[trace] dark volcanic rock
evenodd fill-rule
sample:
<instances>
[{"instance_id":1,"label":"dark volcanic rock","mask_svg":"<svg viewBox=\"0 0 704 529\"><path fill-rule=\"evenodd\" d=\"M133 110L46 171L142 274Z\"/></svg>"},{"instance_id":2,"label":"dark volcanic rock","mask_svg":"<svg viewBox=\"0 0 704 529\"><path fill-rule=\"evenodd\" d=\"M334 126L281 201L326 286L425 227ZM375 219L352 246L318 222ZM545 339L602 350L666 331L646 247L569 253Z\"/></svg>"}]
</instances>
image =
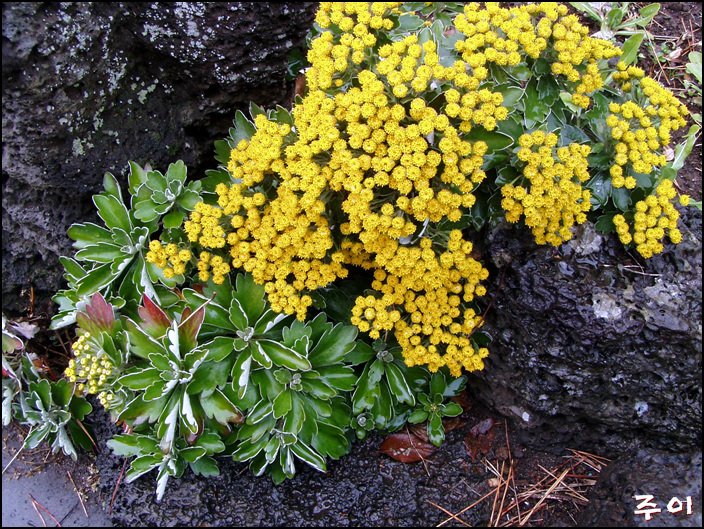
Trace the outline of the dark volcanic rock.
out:
<instances>
[{"instance_id":1,"label":"dark volcanic rock","mask_svg":"<svg viewBox=\"0 0 704 529\"><path fill-rule=\"evenodd\" d=\"M625 456L613 462L602 472L596 485L591 491L589 497L590 502L578 518L578 526L585 527L702 527L702 451L680 454L672 454L650 449L645 449ZM650 521L645 520L645 516L633 514L640 502L635 500L634 495L653 495L652 501L661 512L653 513ZM668 503L675 497L683 503L682 510L677 513L668 512ZM691 515L687 514L686 501L688 496L691 500ZM672 503L673 510L678 507L677 501Z\"/></svg>"},{"instance_id":2,"label":"dark volcanic rock","mask_svg":"<svg viewBox=\"0 0 704 529\"><path fill-rule=\"evenodd\" d=\"M536 248L528 234L500 228L492 233L486 251L496 266L489 291L497 295L487 320L487 329L494 338L485 371L471 377L468 385L481 400L511 418L522 431L522 441L536 447L580 447L606 455L623 452L638 445L683 452L701 443L702 264L701 243L701 213L691 209L686 214L683 243L648 261L638 260L624 250L614 237L601 237L589 225L581 229L575 240L558 248Z\"/></svg>"},{"instance_id":3,"label":"dark volcanic rock","mask_svg":"<svg viewBox=\"0 0 704 529\"><path fill-rule=\"evenodd\" d=\"M3 173L2 224L3 310L18 310L18 290L33 285L39 298L45 300L61 286L59 256L71 250L66 230L72 222L96 219L90 195L100 190L103 172L124 173L130 159L164 169L169 163L183 158L194 176L201 177L203 168L214 167L212 140L224 136L237 108L245 108L251 100L264 106L287 102L286 60L293 47L301 46L318 4L312 2L291 4L257 3L3 3L2 98Z\"/></svg>"}]
</instances>

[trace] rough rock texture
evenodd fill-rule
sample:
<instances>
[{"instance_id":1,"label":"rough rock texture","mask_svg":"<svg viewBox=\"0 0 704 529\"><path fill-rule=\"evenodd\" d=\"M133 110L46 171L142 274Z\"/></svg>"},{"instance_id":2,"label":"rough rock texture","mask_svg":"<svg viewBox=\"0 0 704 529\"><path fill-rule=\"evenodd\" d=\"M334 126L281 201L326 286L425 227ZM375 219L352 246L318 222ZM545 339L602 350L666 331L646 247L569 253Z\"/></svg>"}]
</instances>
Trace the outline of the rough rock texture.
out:
<instances>
[{"instance_id":1,"label":"rough rock texture","mask_svg":"<svg viewBox=\"0 0 704 529\"><path fill-rule=\"evenodd\" d=\"M596 485L591 491L589 498L590 502L577 518L578 526L585 527L702 527L702 451L679 454L671 454L651 449L644 449L620 458L612 463L602 472ZM645 516L633 514L640 502L635 500L633 496L646 494L653 496L653 501L662 512L653 513L650 521L645 520ZM668 503L675 497L683 503L682 510L677 513L668 512ZM691 514L687 515L686 498L691 497ZM675 501L671 507L675 510L678 506Z\"/></svg>"},{"instance_id":2,"label":"rough rock texture","mask_svg":"<svg viewBox=\"0 0 704 529\"><path fill-rule=\"evenodd\" d=\"M264 106L287 102L286 61L291 49L302 44L318 4L311 2L290 4L256 3L39 3L2 3L2 97L2 226L3 310L18 310L18 290L33 285L38 298L45 300L61 286L59 255L68 253L71 244L65 233L71 223L96 218L90 196L100 190L103 172L125 173L129 159L165 169L168 163L182 158L199 178L205 168L214 167L212 140L224 136L237 108L243 108L252 100Z\"/></svg>"},{"instance_id":3,"label":"rough rock texture","mask_svg":"<svg viewBox=\"0 0 704 529\"><path fill-rule=\"evenodd\" d=\"M701 213L690 208L684 220L683 243L646 262L627 253L614 237L603 238L587 225L573 241L557 249L542 247L537 249L526 232L522 240L515 230L498 229L491 234L486 251L496 266L489 292L495 292L496 298L487 319L487 329L494 338L485 371L471 377L468 385L479 399L511 418L522 431L522 441L537 448L579 447L605 455L613 455L641 445L681 452L701 444L702 263L701 244Z\"/></svg>"},{"instance_id":4,"label":"rough rock texture","mask_svg":"<svg viewBox=\"0 0 704 529\"><path fill-rule=\"evenodd\" d=\"M406 526L433 527L448 517L428 502L433 502L454 513L465 507L486 488L487 472L482 464L471 465L462 440L468 428L450 431L446 444L422 463L407 464L395 461L377 452L383 439L376 435L355 444L350 454L337 461L328 462L328 473L323 474L297 462L298 473L294 478L276 487L268 476L254 477L246 464L234 463L228 458L218 458L221 475L215 478L201 478L187 470L182 478L170 480L164 497L160 503L155 503L156 473L152 472L129 484L121 483L112 511L112 521L117 526L129 527L138 526L207 526L238 527L242 526L323 527L353 527ZM96 462L101 480L100 485L103 497L110 498L125 460L114 456L107 447L99 453ZM109 424L106 414L101 410L91 416L99 422L94 428L101 447L116 430ZM490 506L485 503L462 516L471 525L486 523Z\"/></svg>"}]
</instances>

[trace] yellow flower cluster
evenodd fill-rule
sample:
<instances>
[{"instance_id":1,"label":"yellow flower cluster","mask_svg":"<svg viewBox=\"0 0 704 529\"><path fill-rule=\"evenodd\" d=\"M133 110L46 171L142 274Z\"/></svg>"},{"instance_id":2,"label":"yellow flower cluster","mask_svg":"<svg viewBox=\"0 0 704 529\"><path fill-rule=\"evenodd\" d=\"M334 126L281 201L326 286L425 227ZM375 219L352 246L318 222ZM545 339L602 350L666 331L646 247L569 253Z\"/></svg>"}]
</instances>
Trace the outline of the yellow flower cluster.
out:
<instances>
[{"instance_id":1,"label":"yellow flower cluster","mask_svg":"<svg viewBox=\"0 0 704 529\"><path fill-rule=\"evenodd\" d=\"M673 94L652 79L644 76L641 68L627 67L619 62L619 71L613 75L620 82L627 80L622 87L630 89L631 82L637 82L647 100L647 104L641 106L633 101L627 101L622 104L611 103L609 107L610 113L606 120L606 124L611 130L611 137L616 140L614 162L610 170L612 187L631 189L635 188L637 183L635 178L628 174L628 165L636 173L651 174L655 168L664 166L667 160L661 150L671 142L671 132L679 129L686 125L685 117L688 113L687 108L675 98Z\"/></svg>"},{"instance_id":2,"label":"yellow flower cluster","mask_svg":"<svg viewBox=\"0 0 704 529\"><path fill-rule=\"evenodd\" d=\"M531 134L524 134L519 139L518 159L525 163L523 175L530 185L525 187L520 185L507 184L502 187L502 206L506 213L506 219L510 222L516 222L524 215L526 225L531 228L537 244L549 244L557 246L572 238L571 226L586 222L586 213L591 209L590 192L582 188L581 183L589 179L587 157L591 150L590 146L573 143L568 146L556 148L558 138L555 134L536 131Z\"/></svg>"},{"instance_id":3,"label":"yellow flower cluster","mask_svg":"<svg viewBox=\"0 0 704 529\"><path fill-rule=\"evenodd\" d=\"M488 277L488 271L477 261L471 257L472 243L463 239L461 230L452 230L446 240L437 234L440 244L435 248L431 237L422 237L417 246L396 245L394 254L384 256L385 265L375 269L372 289L380 295L358 296L353 309L351 322L372 338L379 338L384 331L394 330L408 366L426 364L432 372L443 366L447 366L453 376L459 376L463 368L470 371L484 368L482 358L489 352L474 349L469 337L483 322L473 309L462 309L462 302L470 302L486 294L486 288L479 283ZM407 318L402 319L401 307Z\"/></svg>"},{"instance_id":4,"label":"yellow flower cluster","mask_svg":"<svg viewBox=\"0 0 704 529\"><path fill-rule=\"evenodd\" d=\"M678 244L682 239L682 235L677 226L679 213L672 203L677 194L672 181L665 179L657 186L655 193L636 203L632 229L623 215L616 215L613 220L619 238L624 245L635 243L637 252L647 259L663 251L662 241L666 233L673 244ZM689 200L688 195L682 195L679 203L686 204Z\"/></svg>"},{"instance_id":5,"label":"yellow flower cluster","mask_svg":"<svg viewBox=\"0 0 704 529\"><path fill-rule=\"evenodd\" d=\"M573 103L587 109L591 94L604 86L599 65L621 53L610 43L588 37L588 31L564 6L546 2L503 9L498 3L466 4L453 23L460 36L455 45L456 59L449 58L434 40L394 34L399 2L323 2L315 20L323 31L310 45L306 95L292 110L292 122L257 114L253 134L233 147L227 168L233 181L216 186L217 204L199 203L184 225L186 236L198 249L199 279L222 282L231 269L244 269L263 285L273 309L304 319L312 300L308 293L348 275L348 266L360 266L375 273L371 291L356 300L352 322L375 339L393 331L409 365L427 364L432 371L446 365L453 375L482 368L486 349L473 347L471 336L483 321L470 304L486 292L482 284L489 273L471 256L472 244L457 230L439 227L459 220L475 204L477 187L485 180L484 166L488 145L470 135L495 130L509 115L502 93L492 90L491 72L527 64L547 66L570 88ZM590 146L574 144L558 148L556 135L537 131L520 137L517 158L522 166L523 184L502 186L503 204L509 222L524 218L539 244L558 245L572 237L571 226L584 222L591 207L589 192L580 185L589 178L587 160ZM664 136L680 124L680 114L670 115L673 102L662 89L641 78L639 83L659 118L658 149ZM625 114L612 108L613 130L626 137L617 148L633 163L652 159L645 155L631 161L629 153L637 148L619 122L636 112L627 105ZM152 260L164 268L169 262L164 249L154 246ZM652 132L632 132L638 142Z\"/></svg>"},{"instance_id":6,"label":"yellow flower cluster","mask_svg":"<svg viewBox=\"0 0 704 529\"><path fill-rule=\"evenodd\" d=\"M113 398L113 394L106 387L106 383L113 372L114 366L110 360L97 343L91 340L91 334L87 332L80 335L72 345L72 349L74 353L74 359L70 360L64 373L70 382L74 383L78 382L77 389L80 393L93 394L100 392L103 397L99 399L105 408Z\"/></svg>"},{"instance_id":7,"label":"yellow flower cluster","mask_svg":"<svg viewBox=\"0 0 704 529\"><path fill-rule=\"evenodd\" d=\"M225 277L231 270L230 264L219 255L213 255L208 252L204 251L200 253L197 268L199 271L199 279L204 282L209 280L212 272L212 279L215 284L223 284Z\"/></svg>"},{"instance_id":8,"label":"yellow flower cluster","mask_svg":"<svg viewBox=\"0 0 704 529\"><path fill-rule=\"evenodd\" d=\"M349 77L350 73L365 60L367 52L378 42L375 33L379 30L390 30L394 24L388 16L393 8L398 7L402 2L321 2L316 17L317 24L323 29L337 26L344 34L338 43L335 43L331 32L325 32L311 43L308 59L311 67L306 76L307 85L312 90L320 89L324 90L333 86L342 86L344 76Z\"/></svg>"},{"instance_id":9,"label":"yellow flower cluster","mask_svg":"<svg viewBox=\"0 0 704 529\"><path fill-rule=\"evenodd\" d=\"M189 249L179 248L175 243L170 243L165 246L158 240L151 240L149 246L149 250L146 255L147 262L153 263L163 269L164 277L171 278L175 275L184 274L186 270L186 265L190 262L192 255Z\"/></svg>"},{"instance_id":10,"label":"yellow flower cluster","mask_svg":"<svg viewBox=\"0 0 704 529\"><path fill-rule=\"evenodd\" d=\"M474 77L481 81L488 75L487 66L492 63L501 66L516 66L526 62L526 58L536 60L544 56L550 61L552 73L564 77L575 86L571 101L576 105L587 109L591 99L586 95L599 89L604 85L597 61L621 55L621 50L606 41L589 37L589 29L580 24L576 16L567 14L567 6L544 2L503 9L498 3L487 2L485 6L475 3L465 4L464 13L455 17L455 27L467 37L457 42L455 47L472 71Z\"/></svg>"}]
</instances>

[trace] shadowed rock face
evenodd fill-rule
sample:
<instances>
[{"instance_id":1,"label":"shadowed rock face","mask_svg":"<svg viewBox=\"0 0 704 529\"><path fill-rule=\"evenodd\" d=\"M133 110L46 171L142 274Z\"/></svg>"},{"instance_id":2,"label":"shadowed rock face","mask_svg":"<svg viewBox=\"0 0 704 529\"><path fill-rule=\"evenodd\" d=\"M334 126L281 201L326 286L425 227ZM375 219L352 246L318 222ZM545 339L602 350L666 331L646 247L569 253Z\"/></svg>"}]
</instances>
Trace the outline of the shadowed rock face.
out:
<instances>
[{"instance_id":1,"label":"shadowed rock face","mask_svg":"<svg viewBox=\"0 0 704 529\"><path fill-rule=\"evenodd\" d=\"M623 456L612 463L599 477L597 484L589 494L589 503L578 519L579 527L701 527L702 523L701 505L702 501L702 451L679 454L673 454L651 449L644 449ZM641 502L635 500L633 496L646 494L653 496L653 501L661 511L653 514L648 522L643 514L637 515L633 513ZM668 512L668 505L673 498L676 498L683 503L681 512ZM686 500L691 497L691 514L687 514ZM677 510L679 506L676 501L671 504L671 510Z\"/></svg>"},{"instance_id":2,"label":"shadowed rock face","mask_svg":"<svg viewBox=\"0 0 704 529\"><path fill-rule=\"evenodd\" d=\"M522 240L515 230L498 229L491 234L485 251L496 267L489 290L497 296L485 326L494 339L485 371L471 377L468 385L482 401L510 417L521 430L524 442L538 448L581 447L607 456L639 445L673 451L685 451L701 443L702 262L701 247L701 213L690 209L684 218L683 243L646 262L629 255L613 237L601 237L589 227L581 229L575 240L557 249L535 247L526 233Z\"/></svg>"},{"instance_id":3,"label":"shadowed rock face","mask_svg":"<svg viewBox=\"0 0 704 529\"><path fill-rule=\"evenodd\" d=\"M264 106L287 102L290 97L285 79L287 57L293 48L302 45L318 4L311 2L290 4L258 3L7 3L3 4L2 170L3 310L19 310L18 292L33 285L43 310L54 311L47 298L61 286L61 269L57 257L71 250L66 230L71 223L96 219L90 195L100 190L103 172L125 173L129 159L164 169L171 162L183 158L194 177L203 177L203 170L214 166L212 141L225 135L237 108L245 108L250 100Z\"/></svg>"}]
</instances>

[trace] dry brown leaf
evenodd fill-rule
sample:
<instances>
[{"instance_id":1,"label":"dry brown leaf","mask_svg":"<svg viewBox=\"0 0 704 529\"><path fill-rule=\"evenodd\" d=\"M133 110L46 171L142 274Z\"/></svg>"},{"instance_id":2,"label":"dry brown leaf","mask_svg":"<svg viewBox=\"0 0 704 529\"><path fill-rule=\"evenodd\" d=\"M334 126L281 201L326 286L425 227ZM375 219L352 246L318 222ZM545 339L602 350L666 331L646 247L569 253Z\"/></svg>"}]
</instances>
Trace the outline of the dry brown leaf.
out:
<instances>
[{"instance_id":1,"label":"dry brown leaf","mask_svg":"<svg viewBox=\"0 0 704 529\"><path fill-rule=\"evenodd\" d=\"M465 446L469 455L473 462L480 456L486 456L489 452L496 434L493 428L496 422L493 418L488 418L474 425L464 440Z\"/></svg>"},{"instance_id":2,"label":"dry brown leaf","mask_svg":"<svg viewBox=\"0 0 704 529\"><path fill-rule=\"evenodd\" d=\"M385 439L380 448L380 452L398 461L405 463L413 463L425 459L434 453L437 449L435 446L422 440L409 431L409 432L398 433L390 435Z\"/></svg>"}]
</instances>

